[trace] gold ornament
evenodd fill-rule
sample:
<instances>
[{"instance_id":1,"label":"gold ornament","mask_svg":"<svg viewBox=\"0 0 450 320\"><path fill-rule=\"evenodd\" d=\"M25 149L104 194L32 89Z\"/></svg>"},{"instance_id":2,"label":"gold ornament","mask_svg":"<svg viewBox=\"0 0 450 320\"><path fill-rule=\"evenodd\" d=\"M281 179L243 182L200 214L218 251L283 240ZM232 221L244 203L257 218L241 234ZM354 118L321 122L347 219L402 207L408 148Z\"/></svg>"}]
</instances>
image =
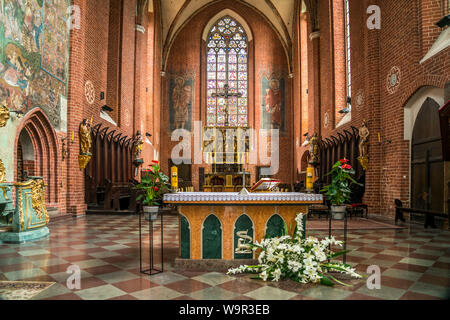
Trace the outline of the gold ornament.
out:
<instances>
[{"instance_id":1,"label":"gold ornament","mask_svg":"<svg viewBox=\"0 0 450 320\"><path fill-rule=\"evenodd\" d=\"M79 162L79 166L81 170L85 169L87 165L90 161L91 159L91 155L79 155L78 158Z\"/></svg>"},{"instance_id":2,"label":"gold ornament","mask_svg":"<svg viewBox=\"0 0 450 320\"><path fill-rule=\"evenodd\" d=\"M92 155L90 152L91 144L92 146L91 133L91 126L87 119L84 119L79 128L80 146L80 155L78 156L80 169L82 170L86 168L87 164L90 162Z\"/></svg>"},{"instance_id":3,"label":"gold ornament","mask_svg":"<svg viewBox=\"0 0 450 320\"><path fill-rule=\"evenodd\" d=\"M0 127L2 127L6 126L6 124L10 117L10 113L8 108L4 105L0 105Z\"/></svg>"},{"instance_id":4,"label":"gold ornament","mask_svg":"<svg viewBox=\"0 0 450 320\"><path fill-rule=\"evenodd\" d=\"M3 163L1 159L0 160L0 183L5 182L6 182L6 170Z\"/></svg>"},{"instance_id":5,"label":"gold ornament","mask_svg":"<svg viewBox=\"0 0 450 320\"><path fill-rule=\"evenodd\" d=\"M368 164L369 162L368 157L358 157L358 161L359 161L364 171L366 171L368 168Z\"/></svg>"},{"instance_id":6,"label":"gold ornament","mask_svg":"<svg viewBox=\"0 0 450 320\"><path fill-rule=\"evenodd\" d=\"M33 183L31 184L32 194L32 206L36 213L38 217L38 218L42 220L43 215L47 224L49 222L49 218L45 203L45 185L43 180L33 180Z\"/></svg>"}]
</instances>

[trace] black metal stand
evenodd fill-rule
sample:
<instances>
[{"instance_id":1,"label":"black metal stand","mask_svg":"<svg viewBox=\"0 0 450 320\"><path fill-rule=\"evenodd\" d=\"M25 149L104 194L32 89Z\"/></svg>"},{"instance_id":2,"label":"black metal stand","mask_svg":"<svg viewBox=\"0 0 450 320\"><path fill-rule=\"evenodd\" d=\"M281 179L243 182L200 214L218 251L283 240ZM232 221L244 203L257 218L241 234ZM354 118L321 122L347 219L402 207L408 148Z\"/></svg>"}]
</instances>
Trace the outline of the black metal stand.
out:
<instances>
[{"instance_id":1,"label":"black metal stand","mask_svg":"<svg viewBox=\"0 0 450 320\"><path fill-rule=\"evenodd\" d=\"M149 264L150 268L143 270L142 257L142 221L143 211L140 211L139 218L139 242L140 264L140 272L151 276L160 273L164 272L163 247L163 226L164 228L163 220L163 216L162 212L159 213L160 217L161 227L161 269L156 269L154 263L154 249L153 232L154 234L153 225L153 220L149 219Z\"/></svg>"},{"instance_id":2,"label":"black metal stand","mask_svg":"<svg viewBox=\"0 0 450 320\"><path fill-rule=\"evenodd\" d=\"M344 246L343 250L346 251L347 245L347 211L346 209L344 216L344 238L343 243L344 241ZM331 210L330 208L329 217L329 237L331 237L332 227L332 215ZM344 253L343 256L343 262L345 265L346 261L346 253ZM329 248L331 251L331 244Z\"/></svg>"}]
</instances>

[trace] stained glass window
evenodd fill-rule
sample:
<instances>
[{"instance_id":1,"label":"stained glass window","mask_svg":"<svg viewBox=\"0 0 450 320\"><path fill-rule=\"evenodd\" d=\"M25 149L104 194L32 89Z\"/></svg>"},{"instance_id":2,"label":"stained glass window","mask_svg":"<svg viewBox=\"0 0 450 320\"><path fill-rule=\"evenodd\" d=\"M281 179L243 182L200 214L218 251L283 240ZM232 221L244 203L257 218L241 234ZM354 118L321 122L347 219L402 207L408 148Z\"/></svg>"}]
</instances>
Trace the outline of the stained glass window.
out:
<instances>
[{"instance_id":1,"label":"stained glass window","mask_svg":"<svg viewBox=\"0 0 450 320\"><path fill-rule=\"evenodd\" d=\"M207 126L247 126L248 122L248 98L247 94L248 90L248 49L247 36L243 28L239 23L229 16L225 16L216 22L209 33L207 44ZM216 97L216 94L220 93L224 94L226 89L233 96L227 97Z\"/></svg>"}]
</instances>

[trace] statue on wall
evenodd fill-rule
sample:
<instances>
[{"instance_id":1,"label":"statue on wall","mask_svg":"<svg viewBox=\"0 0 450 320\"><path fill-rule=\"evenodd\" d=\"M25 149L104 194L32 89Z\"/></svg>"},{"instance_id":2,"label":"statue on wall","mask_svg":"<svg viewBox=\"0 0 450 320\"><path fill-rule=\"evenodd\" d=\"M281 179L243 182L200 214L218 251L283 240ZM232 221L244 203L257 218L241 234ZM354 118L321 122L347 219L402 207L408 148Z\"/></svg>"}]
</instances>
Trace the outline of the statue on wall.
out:
<instances>
[{"instance_id":1,"label":"statue on wall","mask_svg":"<svg viewBox=\"0 0 450 320\"><path fill-rule=\"evenodd\" d=\"M90 150L92 142L91 135L91 127L87 119L84 119L80 125L79 131L80 137L80 150L81 154L90 154Z\"/></svg>"},{"instance_id":2,"label":"statue on wall","mask_svg":"<svg viewBox=\"0 0 450 320\"><path fill-rule=\"evenodd\" d=\"M141 133L140 130L138 130L135 137L134 148L133 152L135 157L134 161L133 162L135 166L137 167L141 166L144 162L144 161L140 156L143 150L143 147L144 141ZM135 175L136 177L137 175L137 169L136 167Z\"/></svg>"},{"instance_id":3,"label":"statue on wall","mask_svg":"<svg viewBox=\"0 0 450 320\"><path fill-rule=\"evenodd\" d=\"M143 146L144 142L141 132L138 130L136 134L135 141L136 141L135 144L134 152L136 159L139 158L139 157L143 150Z\"/></svg>"},{"instance_id":4,"label":"statue on wall","mask_svg":"<svg viewBox=\"0 0 450 320\"><path fill-rule=\"evenodd\" d=\"M309 164L310 164L314 167L316 167L320 162L320 153L319 144L320 140L317 133L315 133L310 137L308 139L306 145L307 145L311 146L309 151L310 157Z\"/></svg>"},{"instance_id":5,"label":"statue on wall","mask_svg":"<svg viewBox=\"0 0 450 320\"><path fill-rule=\"evenodd\" d=\"M80 145L80 150L79 161L80 169L84 169L87 165L91 159L92 155L90 152L91 147L92 143L91 134L91 126L88 120L84 119L80 125L79 129Z\"/></svg>"},{"instance_id":6,"label":"statue on wall","mask_svg":"<svg viewBox=\"0 0 450 320\"><path fill-rule=\"evenodd\" d=\"M360 139L358 147L359 149L359 155L358 159L363 169L363 170L367 170L368 166L368 145L369 141L368 140L370 133L367 127L367 121L363 120L362 126L359 130L359 135Z\"/></svg>"}]
</instances>

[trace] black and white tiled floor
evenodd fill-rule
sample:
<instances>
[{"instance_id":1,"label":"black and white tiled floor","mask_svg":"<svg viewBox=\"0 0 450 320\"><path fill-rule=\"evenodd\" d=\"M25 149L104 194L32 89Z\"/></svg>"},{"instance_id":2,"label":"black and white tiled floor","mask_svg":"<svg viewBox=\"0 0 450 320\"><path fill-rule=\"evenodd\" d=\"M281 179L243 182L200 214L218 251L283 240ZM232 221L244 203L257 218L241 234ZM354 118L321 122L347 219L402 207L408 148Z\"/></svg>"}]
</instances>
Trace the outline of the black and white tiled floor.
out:
<instances>
[{"instance_id":1,"label":"black and white tiled floor","mask_svg":"<svg viewBox=\"0 0 450 320\"><path fill-rule=\"evenodd\" d=\"M348 236L348 249L352 250L347 257L347 262L355 266L360 273L365 273L369 265L378 265L381 270L381 289L368 290L365 280L351 280L352 287L336 286L332 288L318 285L302 285L287 281L265 283L258 280L251 280L249 275L229 276L221 272L205 272L173 269L173 261L178 251L178 220L176 216L165 216L164 228L165 272L151 277L139 273L139 233L137 216L118 216L91 215L81 218L58 221L50 224L51 238L24 244L0 244L0 280L34 280L57 282L53 286L39 294L33 299L150 299L155 300L178 299L221 300L244 299L284 300L291 299L446 299L450 298L450 232L441 230L427 230L420 226L399 230L350 230ZM77 265L81 271L81 289L71 289L67 288L67 267ZM309 231L319 237L327 235L322 231ZM337 231L335 236L340 237L341 233ZM158 230L154 238L160 236ZM160 227L156 222L155 229Z\"/></svg>"}]
</instances>

